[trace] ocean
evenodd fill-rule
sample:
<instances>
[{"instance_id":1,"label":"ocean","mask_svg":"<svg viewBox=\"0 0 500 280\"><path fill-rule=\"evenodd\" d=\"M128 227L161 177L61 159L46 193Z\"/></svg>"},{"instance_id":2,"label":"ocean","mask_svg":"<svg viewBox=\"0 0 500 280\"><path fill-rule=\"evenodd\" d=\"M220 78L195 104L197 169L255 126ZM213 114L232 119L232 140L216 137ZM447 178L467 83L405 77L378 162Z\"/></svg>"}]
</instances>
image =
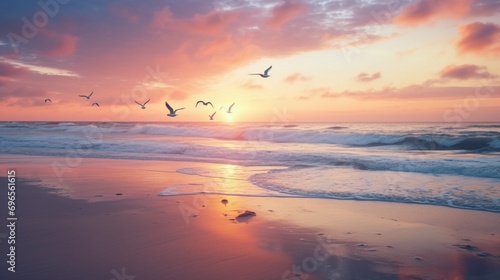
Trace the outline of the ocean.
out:
<instances>
[{"instance_id":1,"label":"ocean","mask_svg":"<svg viewBox=\"0 0 500 280\"><path fill-rule=\"evenodd\" d=\"M168 186L158 195L171 195L205 193L254 196L299 197L310 197L332 199L369 200L392 202L426 204L495 212L500 212L500 123L295 123L274 124L260 123L111 123L89 122L0 122L0 155L24 155L46 157L125 159L141 162L145 160L214 163L231 166L230 170L180 165L177 172L194 176L209 178L214 182L208 189L206 185L191 184ZM249 181L255 188L226 188L221 179ZM56 177L58 166L53 166Z\"/></svg>"}]
</instances>

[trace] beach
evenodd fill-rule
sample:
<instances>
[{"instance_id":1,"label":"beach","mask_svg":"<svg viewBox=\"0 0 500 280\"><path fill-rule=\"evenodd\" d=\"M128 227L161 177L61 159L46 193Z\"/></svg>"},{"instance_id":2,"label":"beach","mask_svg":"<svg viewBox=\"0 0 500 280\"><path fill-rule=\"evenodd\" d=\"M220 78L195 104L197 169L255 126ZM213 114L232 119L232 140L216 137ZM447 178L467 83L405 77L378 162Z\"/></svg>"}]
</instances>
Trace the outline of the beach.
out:
<instances>
[{"instance_id":1,"label":"beach","mask_svg":"<svg viewBox=\"0 0 500 280\"><path fill-rule=\"evenodd\" d=\"M2 155L1 167L4 174L9 170L16 170L17 186L16 273L3 269L1 273L10 279L133 279L208 279L497 279L500 274L500 218L497 213L459 209L439 206L368 201L357 201L314 198L239 196L219 194L159 195L167 186L183 184L206 184L207 178L199 177L197 182L191 175L175 172L180 168L230 168L223 164L174 161L141 161L85 158L62 177L56 177L51 163L65 160L60 158ZM253 187L250 182L232 180L242 189ZM255 212L256 216L235 218L246 210ZM6 243L1 242L2 253L6 251ZM6 205L6 198L2 197L1 205ZM6 178L2 178L2 186L7 184Z\"/></svg>"}]
</instances>

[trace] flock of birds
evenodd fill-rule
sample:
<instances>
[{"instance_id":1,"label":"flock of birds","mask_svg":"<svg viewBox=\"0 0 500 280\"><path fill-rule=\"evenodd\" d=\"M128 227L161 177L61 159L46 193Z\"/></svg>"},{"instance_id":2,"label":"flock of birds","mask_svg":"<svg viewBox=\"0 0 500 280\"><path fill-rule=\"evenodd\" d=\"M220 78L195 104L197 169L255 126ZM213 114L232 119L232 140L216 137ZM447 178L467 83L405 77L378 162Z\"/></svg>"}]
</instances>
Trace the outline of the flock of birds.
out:
<instances>
[{"instance_id":1,"label":"flock of birds","mask_svg":"<svg viewBox=\"0 0 500 280\"><path fill-rule=\"evenodd\" d=\"M166 100L165 105L169 112L166 116L172 117L176 117L178 111L185 109L184 107L182 108L174 109ZM266 78L270 77L269 73L270 69L271 71L272 65L265 70L263 74L259 73L248 74L251 75L258 75L262 77L262 78ZM207 102L200 100L196 102L195 109L200 103L206 106L210 105L213 109L214 108L213 104L209 101ZM234 101L227 109L223 105L219 110L225 109L228 114L232 114L232 109L235 104ZM135 103L142 107L140 109L146 109L146 105L150 100L149 98L146 102L140 103L134 100ZM89 100L93 94L93 90L89 95L79 95L79 97ZM215 115L218 111L214 111L211 115L208 115L209 119L213 120ZM45 103L52 103L51 98L45 99ZM91 105L93 106L101 107L97 102L95 102Z\"/></svg>"}]
</instances>

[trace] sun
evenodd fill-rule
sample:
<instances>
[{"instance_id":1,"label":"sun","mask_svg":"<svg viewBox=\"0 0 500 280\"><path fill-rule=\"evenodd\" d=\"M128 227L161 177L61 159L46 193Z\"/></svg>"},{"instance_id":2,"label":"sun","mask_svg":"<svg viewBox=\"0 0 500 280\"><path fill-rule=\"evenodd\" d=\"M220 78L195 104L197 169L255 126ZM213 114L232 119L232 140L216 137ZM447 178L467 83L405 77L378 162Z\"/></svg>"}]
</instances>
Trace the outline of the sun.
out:
<instances>
[{"instance_id":1,"label":"sun","mask_svg":"<svg viewBox=\"0 0 500 280\"><path fill-rule=\"evenodd\" d=\"M227 114L226 117L226 122L232 122L233 120L233 115L231 114Z\"/></svg>"}]
</instances>

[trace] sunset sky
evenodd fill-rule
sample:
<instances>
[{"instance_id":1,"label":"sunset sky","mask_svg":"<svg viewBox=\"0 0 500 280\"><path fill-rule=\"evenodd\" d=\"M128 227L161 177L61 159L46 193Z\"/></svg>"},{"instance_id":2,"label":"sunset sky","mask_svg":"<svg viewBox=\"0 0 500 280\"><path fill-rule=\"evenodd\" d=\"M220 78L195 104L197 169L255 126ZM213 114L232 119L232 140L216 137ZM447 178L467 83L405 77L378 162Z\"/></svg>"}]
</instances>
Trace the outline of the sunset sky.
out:
<instances>
[{"instance_id":1,"label":"sunset sky","mask_svg":"<svg viewBox=\"0 0 500 280\"><path fill-rule=\"evenodd\" d=\"M208 115L235 102L233 121L293 122L306 121L344 122L419 121L447 122L500 121L500 0L360 0L314 1L236 0L194 1L152 0L148 1L56 0L27 1L0 1L0 121L208 121ZM166 117L165 100L175 108L185 107L176 118ZM266 79L248 74L262 72L272 64L271 77ZM217 108L194 106L197 100L211 101ZM226 113L220 110L215 117L215 121L228 121ZM144 102L150 99L147 109L143 110L134 101ZM79 97L94 91L90 100ZM98 102L100 107L91 107L92 102ZM45 98L50 98L53 103L44 103Z\"/></svg>"}]
</instances>

